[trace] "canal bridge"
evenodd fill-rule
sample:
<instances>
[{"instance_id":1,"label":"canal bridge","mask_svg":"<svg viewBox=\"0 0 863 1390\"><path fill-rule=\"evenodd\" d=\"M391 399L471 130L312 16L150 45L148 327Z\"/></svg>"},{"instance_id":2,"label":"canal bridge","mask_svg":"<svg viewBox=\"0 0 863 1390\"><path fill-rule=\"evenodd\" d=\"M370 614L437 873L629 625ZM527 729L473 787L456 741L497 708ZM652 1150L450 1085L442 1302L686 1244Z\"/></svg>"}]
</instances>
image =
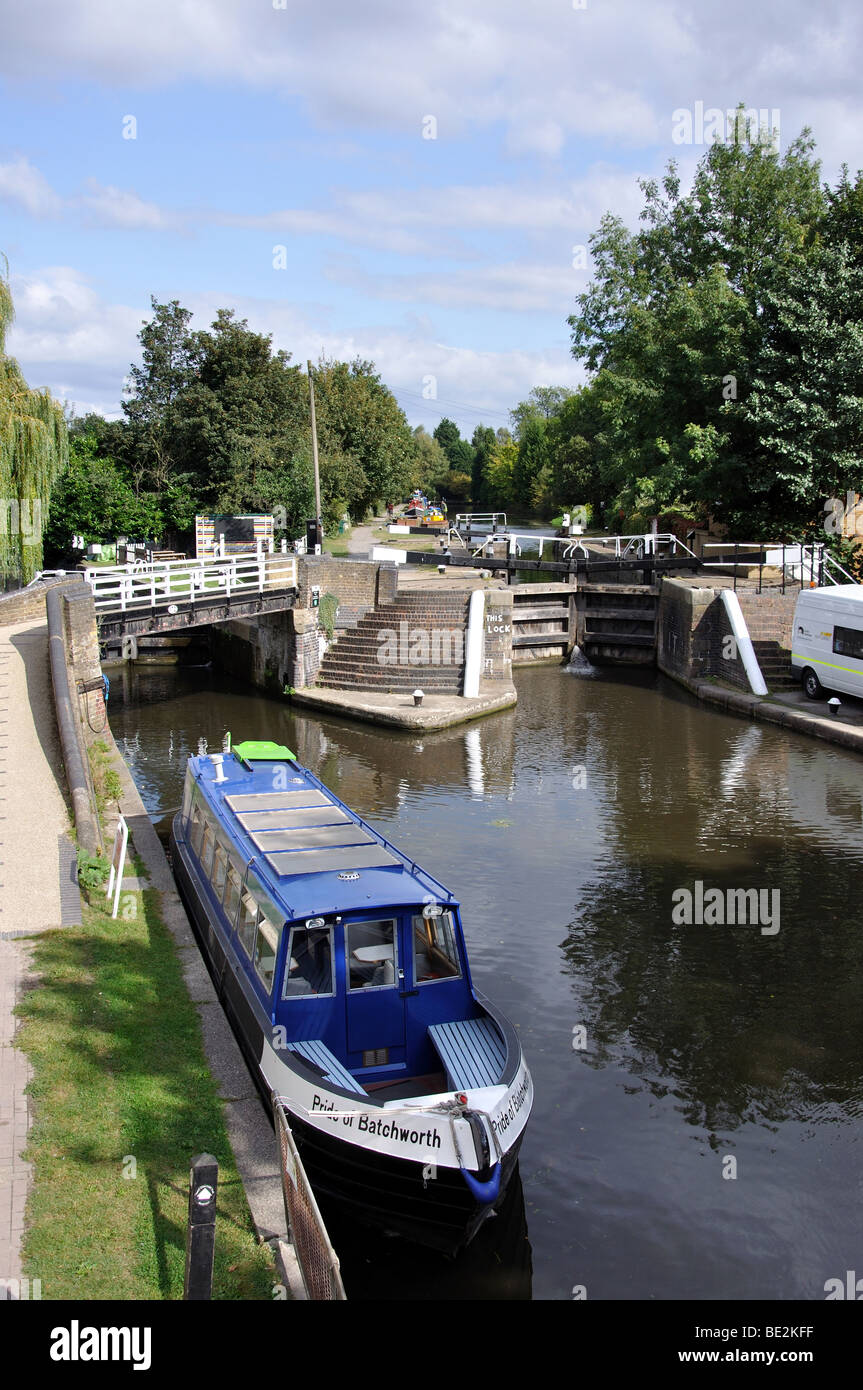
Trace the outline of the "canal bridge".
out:
<instances>
[{"instance_id":1,"label":"canal bridge","mask_svg":"<svg viewBox=\"0 0 863 1390\"><path fill-rule=\"evenodd\" d=\"M194 627L237 619L247 619L292 608L296 602L299 582L297 556L279 552L202 561L181 560L84 569L83 577L93 594L100 642L117 642L126 637L182 632Z\"/></svg>"}]
</instances>

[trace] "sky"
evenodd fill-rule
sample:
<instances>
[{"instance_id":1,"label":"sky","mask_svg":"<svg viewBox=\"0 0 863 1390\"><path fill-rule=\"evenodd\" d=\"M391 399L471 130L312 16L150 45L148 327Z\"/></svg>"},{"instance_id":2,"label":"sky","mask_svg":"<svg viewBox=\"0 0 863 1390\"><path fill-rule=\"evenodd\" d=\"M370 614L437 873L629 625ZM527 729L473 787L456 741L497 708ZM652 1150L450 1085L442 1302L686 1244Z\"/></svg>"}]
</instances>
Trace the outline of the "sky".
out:
<instances>
[{"instance_id":1,"label":"sky","mask_svg":"<svg viewBox=\"0 0 863 1390\"><path fill-rule=\"evenodd\" d=\"M590 278L589 238L609 211L635 228L643 202L638 179L659 177L673 158L686 186L711 134L697 113L744 104L764 114L783 148L807 125L815 138L826 182L863 165L863 4L855 0L352 0L137 0L0 0L0 251L7 259L17 318L8 343L31 386L46 386L77 413L120 414L123 387L151 301L179 300L202 329L226 306L299 362L326 357L371 360L415 427L449 415L469 438L478 423L500 428L534 385L576 386L585 375L571 354L568 319Z\"/></svg>"}]
</instances>

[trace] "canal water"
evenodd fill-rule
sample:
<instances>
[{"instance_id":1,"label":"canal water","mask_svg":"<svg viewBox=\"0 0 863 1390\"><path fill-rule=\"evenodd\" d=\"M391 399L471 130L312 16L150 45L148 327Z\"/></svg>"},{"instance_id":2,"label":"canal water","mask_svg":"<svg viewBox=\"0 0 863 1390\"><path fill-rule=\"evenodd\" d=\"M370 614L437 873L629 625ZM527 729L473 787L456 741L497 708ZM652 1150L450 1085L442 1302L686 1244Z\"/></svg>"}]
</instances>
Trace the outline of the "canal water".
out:
<instances>
[{"instance_id":1,"label":"canal water","mask_svg":"<svg viewBox=\"0 0 863 1390\"><path fill-rule=\"evenodd\" d=\"M863 936L860 907L863 860L860 759L809 739L710 711L664 678L637 670L578 674L557 667L519 671L517 708L456 730L418 737L297 713L208 669L143 668L111 680L110 723L154 821L179 804L186 757L202 735L217 749L224 733L285 743L351 806L443 880L460 898L475 983L507 1012L519 1029L537 1093L520 1160L521 1184L463 1257L451 1262L334 1222L332 1229L350 1298L731 1299L824 1299L826 1282L863 1268ZM754 890L757 920L729 924L730 890Z\"/></svg>"}]
</instances>

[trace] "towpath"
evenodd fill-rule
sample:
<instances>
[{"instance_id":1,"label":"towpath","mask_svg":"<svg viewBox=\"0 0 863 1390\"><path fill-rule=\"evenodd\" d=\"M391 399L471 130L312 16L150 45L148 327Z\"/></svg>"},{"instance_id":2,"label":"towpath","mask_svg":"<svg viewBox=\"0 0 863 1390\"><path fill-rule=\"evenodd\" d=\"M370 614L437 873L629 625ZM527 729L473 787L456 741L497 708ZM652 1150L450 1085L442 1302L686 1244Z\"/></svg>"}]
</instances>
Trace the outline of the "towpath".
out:
<instances>
[{"instance_id":1,"label":"towpath","mask_svg":"<svg viewBox=\"0 0 863 1390\"><path fill-rule=\"evenodd\" d=\"M12 1046L17 1024L13 1011L27 985L30 960L27 943L19 937L76 920L80 921L80 901L71 871L73 856L66 803L60 787L62 768L53 702L45 620L0 628L0 1280L20 1279L20 1248L31 1168L23 1159L31 1117L25 1088L31 1076L26 1056ZM61 870L67 881L61 895Z\"/></svg>"}]
</instances>

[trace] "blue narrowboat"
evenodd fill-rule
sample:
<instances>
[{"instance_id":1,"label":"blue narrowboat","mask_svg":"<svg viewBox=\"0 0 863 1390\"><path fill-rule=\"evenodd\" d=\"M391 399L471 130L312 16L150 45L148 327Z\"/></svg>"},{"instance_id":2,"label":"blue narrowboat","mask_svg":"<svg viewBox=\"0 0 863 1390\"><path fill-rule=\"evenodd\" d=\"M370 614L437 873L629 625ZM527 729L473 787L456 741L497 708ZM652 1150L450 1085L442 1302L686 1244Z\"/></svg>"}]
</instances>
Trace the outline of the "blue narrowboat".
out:
<instances>
[{"instance_id":1,"label":"blue narrowboat","mask_svg":"<svg viewBox=\"0 0 863 1390\"><path fill-rule=\"evenodd\" d=\"M281 1096L317 1195L367 1222L452 1254L468 1242L483 1220L499 1203L513 1171L533 1100L532 1082L514 1026L472 986L458 904L451 892L353 812L280 744L226 740L224 752L189 758L182 808L174 819L171 838L174 872L219 993L265 1097Z\"/></svg>"}]
</instances>

